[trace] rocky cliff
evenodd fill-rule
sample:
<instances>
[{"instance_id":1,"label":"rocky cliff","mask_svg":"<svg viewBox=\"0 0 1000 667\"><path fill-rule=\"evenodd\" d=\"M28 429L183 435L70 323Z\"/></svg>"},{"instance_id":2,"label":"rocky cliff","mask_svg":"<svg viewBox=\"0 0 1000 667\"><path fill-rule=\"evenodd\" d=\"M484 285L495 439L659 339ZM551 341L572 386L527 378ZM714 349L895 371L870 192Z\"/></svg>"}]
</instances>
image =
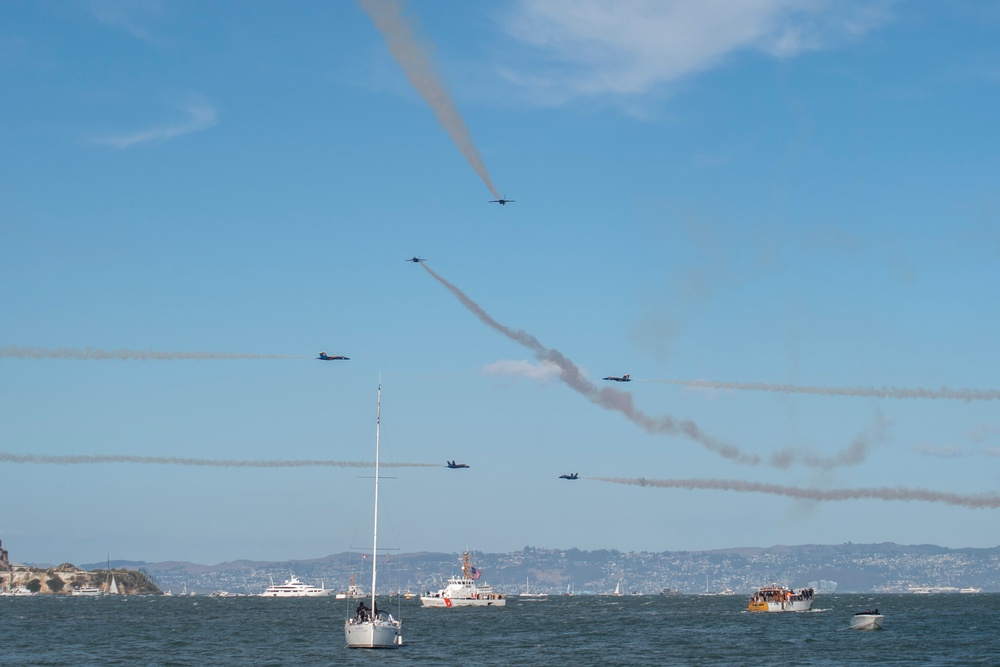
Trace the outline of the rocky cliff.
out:
<instances>
[{"instance_id":1,"label":"rocky cliff","mask_svg":"<svg viewBox=\"0 0 1000 667\"><path fill-rule=\"evenodd\" d=\"M0 587L8 591L22 586L39 594L71 594L74 589L85 587L96 587L106 591L113 574L119 593L130 595L158 595L163 593L145 573L139 570L113 569L83 570L69 563L65 563L53 568L43 569L27 566L12 564L9 571L0 573Z\"/></svg>"}]
</instances>

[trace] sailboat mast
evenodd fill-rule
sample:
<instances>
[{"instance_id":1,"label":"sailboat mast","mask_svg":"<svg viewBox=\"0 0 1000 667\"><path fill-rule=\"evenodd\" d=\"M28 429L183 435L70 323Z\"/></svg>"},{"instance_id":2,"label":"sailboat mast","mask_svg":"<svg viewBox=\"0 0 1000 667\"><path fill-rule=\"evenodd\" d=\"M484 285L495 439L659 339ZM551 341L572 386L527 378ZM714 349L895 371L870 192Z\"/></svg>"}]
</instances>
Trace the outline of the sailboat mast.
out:
<instances>
[{"instance_id":1,"label":"sailboat mast","mask_svg":"<svg viewBox=\"0 0 1000 667\"><path fill-rule=\"evenodd\" d=\"M377 543L378 507L379 462L380 408L381 384L378 385L377 403L376 436L375 469L375 487L374 510L373 544L372 557L372 582L371 586L372 598L372 612L374 615L376 600L376 577Z\"/></svg>"}]
</instances>

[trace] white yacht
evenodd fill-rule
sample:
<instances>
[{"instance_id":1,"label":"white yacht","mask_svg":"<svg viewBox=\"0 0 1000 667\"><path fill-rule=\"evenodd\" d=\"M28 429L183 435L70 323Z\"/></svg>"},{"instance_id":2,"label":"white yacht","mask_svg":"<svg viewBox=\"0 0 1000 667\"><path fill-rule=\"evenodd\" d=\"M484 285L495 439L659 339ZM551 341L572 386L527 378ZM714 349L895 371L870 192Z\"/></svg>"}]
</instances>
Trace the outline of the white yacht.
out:
<instances>
[{"instance_id":1,"label":"white yacht","mask_svg":"<svg viewBox=\"0 0 1000 667\"><path fill-rule=\"evenodd\" d=\"M75 596L98 597L104 594L103 590L99 587L93 586L80 586L71 590L71 595Z\"/></svg>"},{"instance_id":2,"label":"white yacht","mask_svg":"<svg viewBox=\"0 0 1000 667\"><path fill-rule=\"evenodd\" d=\"M294 574L282 584L275 585L272 578L271 585L259 596L263 597L318 597L327 595L331 592L324 587L318 588L306 584L297 579Z\"/></svg>"},{"instance_id":3,"label":"white yacht","mask_svg":"<svg viewBox=\"0 0 1000 667\"><path fill-rule=\"evenodd\" d=\"M482 573L472 566L469 552L465 551L463 559L462 576L450 578L446 587L433 594L422 595L420 599L423 606L445 608L471 606L492 606L501 607L505 606L506 600L503 594L494 592L490 585L477 583Z\"/></svg>"}]
</instances>

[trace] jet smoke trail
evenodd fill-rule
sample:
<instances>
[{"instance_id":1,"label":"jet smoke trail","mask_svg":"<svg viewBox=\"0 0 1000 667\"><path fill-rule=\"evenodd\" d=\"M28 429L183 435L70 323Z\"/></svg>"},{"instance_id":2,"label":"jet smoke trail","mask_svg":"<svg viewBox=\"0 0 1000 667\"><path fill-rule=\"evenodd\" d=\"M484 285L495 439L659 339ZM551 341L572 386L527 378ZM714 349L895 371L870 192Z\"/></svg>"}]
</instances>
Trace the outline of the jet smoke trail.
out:
<instances>
[{"instance_id":1,"label":"jet smoke trail","mask_svg":"<svg viewBox=\"0 0 1000 667\"><path fill-rule=\"evenodd\" d=\"M662 383L692 387L731 390L742 390L764 392L809 394L829 396L869 397L888 399L936 399L972 401L1000 400L1000 390L950 389L943 386L939 389L884 387L819 387L782 384L725 382L702 380L641 379L637 381Z\"/></svg>"},{"instance_id":2,"label":"jet smoke trail","mask_svg":"<svg viewBox=\"0 0 1000 667\"><path fill-rule=\"evenodd\" d=\"M715 479L659 479L592 477L587 479L609 483L634 486L696 490L721 490L742 493L758 493L790 497L803 500L824 501L839 501L869 499L892 501L919 501L960 506L977 509L994 509L1000 507L1000 494L972 494L966 495L903 487L876 487L826 490L810 489L765 483Z\"/></svg>"},{"instance_id":3,"label":"jet smoke trail","mask_svg":"<svg viewBox=\"0 0 1000 667\"><path fill-rule=\"evenodd\" d=\"M878 412L874 423L856 436L850 445L833 456L828 457L820 456L807 450L792 448L787 448L774 453L770 458L770 464L776 467L786 469L795 463L825 470L830 470L840 466L854 466L859 465L865 461L871 449L876 445L885 441L887 428L892 421Z\"/></svg>"},{"instance_id":4,"label":"jet smoke trail","mask_svg":"<svg viewBox=\"0 0 1000 667\"><path fill-rule=\"evenodd\" d=\"M310 357L288 355L271 355L203 352L171 352L147 350L129 350L125 349L105 350L90 348L42 348L8 345L0 347L0 358L39 359L96 360L138 360L142 361L161 360L212 360L235 359L302 359Z\"/></svg>"},{"instance_id":5,"label":"jet smoke trail","mask_svg":"<svg viewBox=\"0 0 1000 667\"><path fill-rule=\"evenodd\" d=\"M402 4L397 0L358 0L359 5L368 15L384 38L391 53L413 86L433 110L438 120L446 130L465 158L479 175L495 198L500 199L500 195L493 184L466 125L446 88L435 72L428 47L420 42L416 32L416 21L404 16Z\"/></svg>"},{"instance_id":6,"label":"jet smoke trail","mask_svg":"<svg viewBox=\"0 0 1000 667\"><path fill-rule=\"evenodd\" d=\"M599 388L585 378L577 366L569 359L556 350L545 347L533 336L521 330L514 330L496 321L458 288L440 276L425 264L420 264L424 269L451 292L461 303L487 325L511 339L532 350L537 358L555 363L560 369L560 378L563 382L593 403L609 410L617 411L650 433L662 433L684 436L725 457L743 464L756 465L761 462L760 457L743 453L736 446L705 434L696 423L690 420L677 420L670 416L650 417L636 408L631 395L611 388Z\"/></svg>"},{"instance_id":7,"label":"jet smoke trail","mask_svg":"<svg viewBox=\"0 0 1000 667\"><path fill-rule=\"evenodd\" d=\"M111 463L121 463L238 468L301 468L324 467L349 468L367 468L374 467L374 462L325 460L239 460L117 455L20 455L0 451L0 463L60 465L87 465ZM380 463L380 466L394 468L430 467L443 467L439 464L419 463Z\"/></svg>"}]
</instances>

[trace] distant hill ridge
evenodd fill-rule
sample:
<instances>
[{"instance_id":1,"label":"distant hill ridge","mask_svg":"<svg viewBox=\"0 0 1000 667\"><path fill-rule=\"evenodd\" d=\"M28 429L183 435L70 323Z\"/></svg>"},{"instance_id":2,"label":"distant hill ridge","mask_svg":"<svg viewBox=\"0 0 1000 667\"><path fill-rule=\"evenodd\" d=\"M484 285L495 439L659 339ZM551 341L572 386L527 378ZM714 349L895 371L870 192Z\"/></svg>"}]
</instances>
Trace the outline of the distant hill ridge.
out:
<instances>
[{"instance_id":1,"label":"distant hill ridge","mask_svg":"<svg viewBox=\"0 0 1000 667\"><path fill-rule=\"evenodd\" d=\"M628 592L655 593L666 590L693 593L730 589L742 595L771 581L795 587L810 585L823 592L906 592L912 587L971 587L1000 592L1000 547L956 549L929 544L903 545L894 543L856 544L850 542L836 545L776 545L769 547L741 547L696 551L632 552L529 547L510 553L475 553L474 560L485 580L509 594L522 590L527 579L535 591L561 592L570 586L578 593L607 593L622 579ZM112 567L143 568L163 590L186 588L200 592L223 590L236 593L258 593L273 579L280 582L292 574L311 583L325 583L327 588L344 589L352 573L362 581L367 565L356 552L345 552L318 558L281 561L234 560L212 565L175 561L158 562L112 561ZM418 552L392 555L388 564L379 570L386 587L419 591L436 589L459 570L459 553Z\"/></svg>"}]
</instances>

